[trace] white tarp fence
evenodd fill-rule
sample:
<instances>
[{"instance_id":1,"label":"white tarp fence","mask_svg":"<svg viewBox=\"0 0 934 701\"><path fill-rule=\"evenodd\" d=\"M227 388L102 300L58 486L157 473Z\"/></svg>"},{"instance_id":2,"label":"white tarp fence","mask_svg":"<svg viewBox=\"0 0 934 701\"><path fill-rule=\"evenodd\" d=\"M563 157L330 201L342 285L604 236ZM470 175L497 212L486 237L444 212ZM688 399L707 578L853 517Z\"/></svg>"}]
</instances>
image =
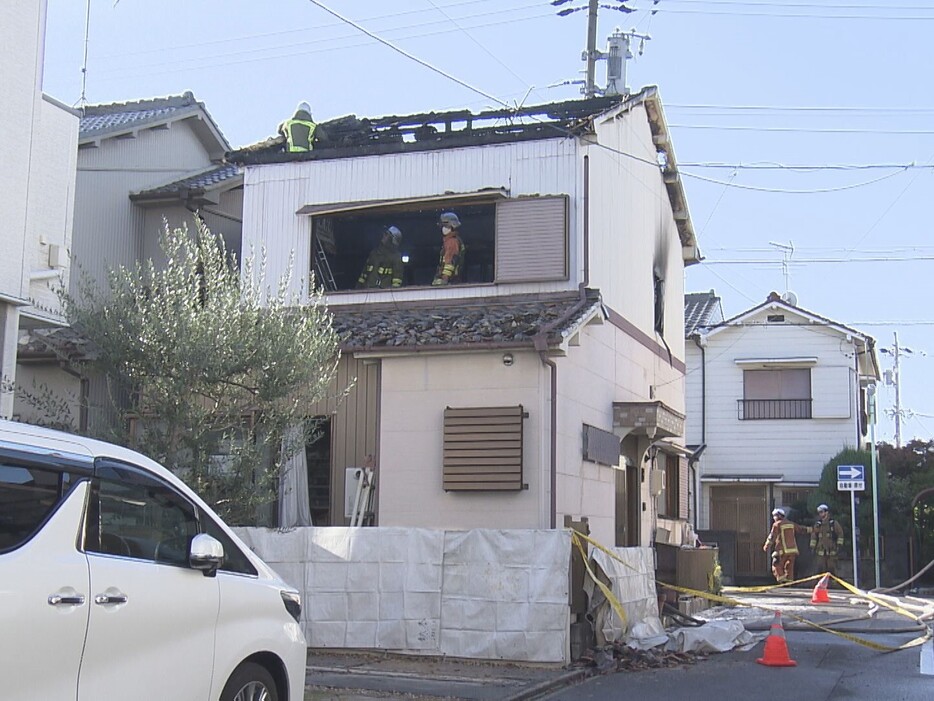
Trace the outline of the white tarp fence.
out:
<instances>
[{"instance_id":1,"label":"white tarp fence","mask_svg":"<svg viewBox=\"0 0 934 701\"><path fill-rule=\"evenodd\" d=\"M238 535L288 582L303 592L303 626L310 647L371 648L468 658L569 663L569 586L570 532L565 530L508 530L478 529L463 531L383 527L374 528L312 527L281 531L257 528L237 528Z\"/></svg>"},{"instance_id":2,"label":"white tarp fence","mask_svg":"<svg viewBox=\"0 0 934 701\"><path fill-rule=\"evenodd\" d=\"M607 584L618 601L626 617L622 622L598 587L588 578L584 584L590 600L589 612L593 619L597 646L622 639L632 647L647 649L666 642L667 635L659 617L658 604L654 573L654 550L647 547L612 548L617 560L596 548L591 550L592 561L598 568L595 573Z\"/></svg>"}]
</instances>

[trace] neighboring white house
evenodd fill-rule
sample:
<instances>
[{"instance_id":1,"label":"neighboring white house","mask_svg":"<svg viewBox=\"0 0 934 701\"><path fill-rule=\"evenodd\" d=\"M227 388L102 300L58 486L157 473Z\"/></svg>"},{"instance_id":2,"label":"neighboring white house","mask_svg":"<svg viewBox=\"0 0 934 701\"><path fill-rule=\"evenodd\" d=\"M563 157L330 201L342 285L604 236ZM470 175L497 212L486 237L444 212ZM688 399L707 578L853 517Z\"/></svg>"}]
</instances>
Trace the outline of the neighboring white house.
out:
<instances>
[{"instance_id":1,"label":"neighboring white house","mask_svg":"<svg viewBox=\"0 0 934 701\"><path fill-rule=\"evenodd\" d=\"M793 293L771 294L765 302L724 321L719 298L712 292L685 296L687 375L687 441L699 454L698 529L719 542L725 573L741 577L767 573L766 555L761 550L769 526L772 507L800 502L818 485L824 465L842 449L864 447L866 438L866 388L880 379L874 338L798 306ZM735 551L728 543L735 540Z\"/></svg>"},{"instance_id":2,"label":"neighboring white house","mask_svg":"<svg viewBox=\"0 0 934 701\"><path fill-rule=\"evenodd\" d=\"M181 95L127 102L86 106L80 110L80 131L67 147L73 164L77 156L77 180L74 192L74 229L71 246L73 270L69 292L79 296L83 278L105 286L109 270L118 266L132 267L150 258L159 263L163 258L158 242L166 220L170 227L194 226L197 213L215 233L222 234L229 250L240 252L240 219L242 208L242 179L235 166L221 162L230 147L205 108L189 91ZM81 381L57 371L59 361L80 358L85 350L82 339L68 329L52 330L36 329L21 350L21 361L44 370L43 381L60 391L79 394L82 412L75 428L97 430L121 418L113 414L113 399L100 376L83 377Z\"/></svg>"},{"instance_id":3,"label":"neighboring white house","mask_svg":"<svg viewBox=\"0 0 934 701\"><path fill-rule=\"evenodd\" d=\"M0 118L0 239L4 255L0 256L0 378L4 382L0 395L0 416L30 418L32 407L14 399L13 384L29 388L34 380L43 381L43 369L23 366L18 355L19 338L29 329L62 325L56 288L69 280L68 250L71 243L78 126L77 112L42 93L47 2L43 0L24 0L0 4L0 94L4 95Z\"/></svg>"},{"instance_id":4,"label":"neighboring white house","mask_svg":"<svg viewBox=\"0 0 934 701\"><path fill-rule=\"evenodd\" d=\"M281 137L228 155L244 172L243 250L265 248L270 276L285 272L292 257L315 272L343 343L338 387L355 380L354 389L342 403L323 403L317 410L328 422L324 438L308 448L312 515L317 525L346 525L345 469L369 463L377 465L376 523L386 526L532 528L560 528L565 517L587 517L593 535L607 545L649 545L661 531L667 542L679 543L688 517L687 452L683 446L684 396L683 269L700 258L657 90L648 87L637 94L474 114L465 111L363 120L348 117L324 124L326 135L310 153L285 153ZM388 225L400 227L406 264L402 288L355 290L367 255ZM438 216L450 210L458 215L466 248L463 284L432 287L441 245Z\"/></svg>"}]
</instances>

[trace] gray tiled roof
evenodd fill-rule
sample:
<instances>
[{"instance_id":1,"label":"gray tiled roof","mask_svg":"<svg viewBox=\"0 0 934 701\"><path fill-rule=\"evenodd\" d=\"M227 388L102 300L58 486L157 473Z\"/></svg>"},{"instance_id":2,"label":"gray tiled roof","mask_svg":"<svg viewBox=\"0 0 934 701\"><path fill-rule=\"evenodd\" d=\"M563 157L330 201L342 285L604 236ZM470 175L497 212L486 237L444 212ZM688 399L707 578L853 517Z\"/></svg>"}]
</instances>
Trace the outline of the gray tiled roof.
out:
<instances>
[{"instance_id":1,"label":"gray tiled roof","mask_svg":"<svg viewBox=\"0 0 934 701\"><path fill-rule=\"evenodd\" d=\"M158 124L200 113L204 117L200 124L210 132L212 140L216 140L220 149L225 150L229 149L229 144L206 109L203 103L198 102L192 92L187 91L181 95L135 101L93 105L87 105L82 109L79 127L79 141L89 141L129 132L135 129Z\"/></svg>"},{"instance_id":2,"label":"gray tiled roof","mask_svg":"<svg viewBox=\"0 0 934 701\"><path fill-rule=\"evenodd\" d=\"M209 190L222 183L236 177L241 173L238 166L234 164L227 164L214 167L208 170L166 184L161 186L140 192L133 198L146 197L155 197L189 191L202 191Z\"/></svg>"},{"instance_id":3,"label":"gray tiled roof","mask_svg":"<svg viewBox=\"0 0 934 701\"><path fill-rule=\"evenodd\" d=\"M112 131L126 126L142 124L153 121L158 121L173 113L199 105L190 90L182 95L128 102L94 105L89 105L84 108L79 127L81 137L87 137Z\"/></svg>"},{"instance_id":4,"label":"gray tiled roof","mask_svg":"<svg viewBox=\"0 0 934 701\"><path fill-rule=\"evenodd\" d=\"M722 307L720 298L711 290L710 292L698 293L689 293L685 295L684 310L685 338L689 337L701 329L715 325L723 321Z\"/></svg>"},{"instance_id":5,"label":"gray tiled roof","mask_svg":"<svg viewBox=\"0 0 934 701\"><path fill-rule=\"evenodd\" d=\"M546 345L557 345L590 314L602 306L599 290L588 289L583 299L577 292L516 296L504 298L452 299L441 302L429 301L415 302L405 306L377 303L331 307L334 328L340 340L341 349L346 352L385 349L404 351L535 347L535 337L539 335ZM21 358L34 360L55 359L86 360L95 357L97 349L73 328L35 329L20 340L18 353Z\"/></svg>"},{"instance_id":6,"label":"gray tiled roof","mask_svg":"<svg viewBox=\"0 0 934 701\"><path fill-rule=\"evenodd\" d=\"M373 304L332 307L333 325L344 351L391 349L403 351L446 348L509 347L534 346L535 337L539 336L550 345L557 344L580 323L583 318L601 305L599 290L587 290L583 301L578 293L561 293L504 298L460 299L407 305Z\"/></svg>"}]
</instances>

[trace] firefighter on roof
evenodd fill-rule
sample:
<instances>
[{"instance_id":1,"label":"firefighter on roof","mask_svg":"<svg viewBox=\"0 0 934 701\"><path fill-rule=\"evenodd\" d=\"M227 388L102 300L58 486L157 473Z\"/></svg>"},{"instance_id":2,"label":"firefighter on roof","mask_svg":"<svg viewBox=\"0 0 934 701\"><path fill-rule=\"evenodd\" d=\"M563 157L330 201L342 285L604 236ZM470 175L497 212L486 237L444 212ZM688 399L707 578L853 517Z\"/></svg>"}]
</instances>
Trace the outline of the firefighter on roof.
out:
<instances>
[{"instance_id":1,"label":"firefighter on roof","mask_svg":"<svg viewBox=\"0 0 934 701\"><path fill-rule=\"evenodd\" d=\"M292 118L280 124L278 130L286 138L287 152L307 152L312 150L315 140L317 126L312 117L310 105L306 102L302 102L298 106Z\"/></svg>"}]
</instances>

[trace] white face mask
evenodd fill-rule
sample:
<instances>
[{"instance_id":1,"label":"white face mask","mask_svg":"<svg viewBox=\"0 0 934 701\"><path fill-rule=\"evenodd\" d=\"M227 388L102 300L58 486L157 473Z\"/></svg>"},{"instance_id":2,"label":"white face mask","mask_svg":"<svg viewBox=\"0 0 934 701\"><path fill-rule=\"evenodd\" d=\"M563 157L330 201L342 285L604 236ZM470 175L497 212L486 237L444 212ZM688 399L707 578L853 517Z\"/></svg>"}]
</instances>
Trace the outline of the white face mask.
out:
<instances>
[{"instance_id":1,"label":"white face mask","mask_svg":"<svg viewBox=\"0 0 934 701\"><path fill-rule=\"evenodd\" d=\"M443 225L442 230L443 235L447 235L451 233L452 229L452 228L448 226L444 226Z\"/></svg>"}]
</instances>

